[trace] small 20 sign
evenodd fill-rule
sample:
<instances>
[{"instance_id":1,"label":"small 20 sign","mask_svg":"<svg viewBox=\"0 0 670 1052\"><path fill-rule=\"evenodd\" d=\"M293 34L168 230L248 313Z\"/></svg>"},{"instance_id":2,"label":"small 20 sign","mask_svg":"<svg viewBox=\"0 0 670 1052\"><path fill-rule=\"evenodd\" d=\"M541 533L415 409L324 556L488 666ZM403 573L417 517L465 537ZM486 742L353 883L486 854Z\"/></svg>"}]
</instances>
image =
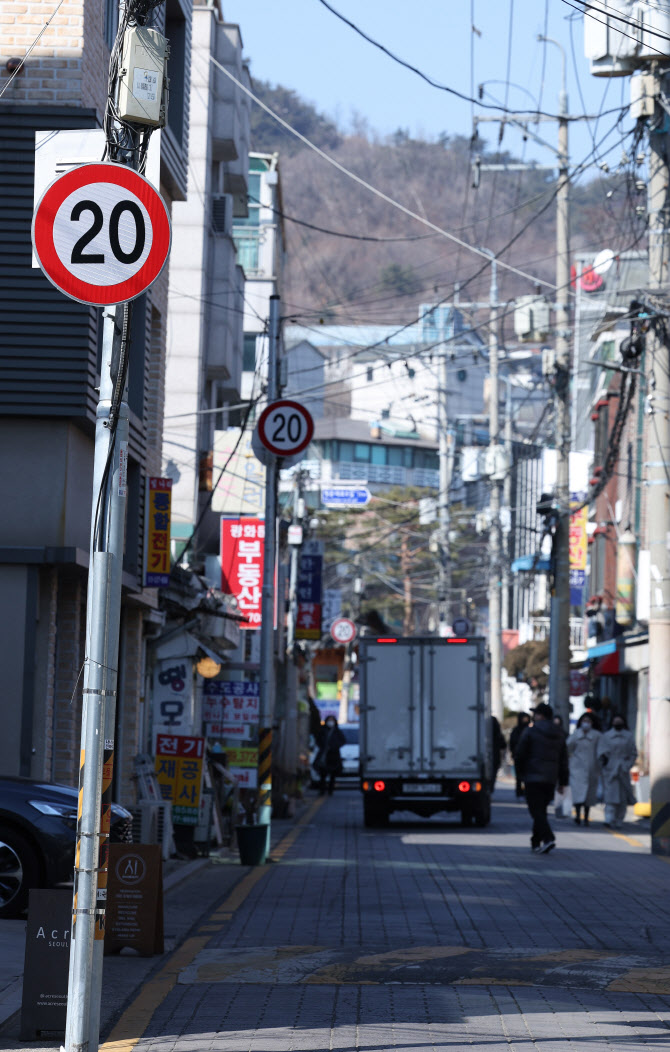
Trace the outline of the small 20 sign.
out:
<instances>
[{"instance_id":1,"label":"small 20 sign","mask_svg":"<svg viewBox=\"0 0 670 1052\"><path fill-rule=\"evenodd\" d=\"M258 435L263 446L276 456L285 457L293 456L306 449L313 437L314 427L312 416L306 408L295 401L285 399L274 402L267 406L258 420Z\"/></svg>"}]
</instances>

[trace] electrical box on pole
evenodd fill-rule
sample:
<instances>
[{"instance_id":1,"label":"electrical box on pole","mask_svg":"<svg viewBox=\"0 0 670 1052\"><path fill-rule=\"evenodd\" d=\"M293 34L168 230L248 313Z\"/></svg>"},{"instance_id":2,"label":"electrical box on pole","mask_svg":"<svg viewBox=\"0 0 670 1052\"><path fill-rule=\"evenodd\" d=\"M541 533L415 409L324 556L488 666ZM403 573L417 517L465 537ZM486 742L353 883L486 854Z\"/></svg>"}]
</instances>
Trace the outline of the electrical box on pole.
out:
<instances>
[{"instance_id":1,"label":"electrical box on pole","mask_svg":"<svg viewBox=\"0 0 670 1052\"><path fill-rule=\"evenodd\" d=\"M118 89L118 109L120 119L150 127L163 127L166 121L167 107L167 79L165 73L169 47L167 39L154 29L138 26L128 28L124 38Z\"/></svg>"}]
</instances>

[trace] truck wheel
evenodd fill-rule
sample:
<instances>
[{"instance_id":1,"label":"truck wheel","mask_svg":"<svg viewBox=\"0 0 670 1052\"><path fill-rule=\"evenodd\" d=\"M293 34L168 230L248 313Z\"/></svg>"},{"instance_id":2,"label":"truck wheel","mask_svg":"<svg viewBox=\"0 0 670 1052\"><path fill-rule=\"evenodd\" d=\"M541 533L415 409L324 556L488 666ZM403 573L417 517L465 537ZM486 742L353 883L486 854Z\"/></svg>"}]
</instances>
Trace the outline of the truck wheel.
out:
<instances>
[{"instance_id":1,"label":"truck wheel","mask_svg":"<svg viewBox=\"0 0 670 1052\"><path fill-rule=\"evenodd\" d=\"M387 825L389 818L388 812L383 804L372 798L368 794L363 797L364 815L364 825L369 828L380 827Z\"/></svg>"},{"instance_id":2,"label":"truck wheel","mask_svg":"<svg viewBox=\"0 0 670 1052\"><path fill-rule=\"evenodd\" d=\"M477 827L484 827L489 824L491 817L491 800L490 795L487 793L482 795L474 815L475 823Z\"/></svg>"}]
</instances>

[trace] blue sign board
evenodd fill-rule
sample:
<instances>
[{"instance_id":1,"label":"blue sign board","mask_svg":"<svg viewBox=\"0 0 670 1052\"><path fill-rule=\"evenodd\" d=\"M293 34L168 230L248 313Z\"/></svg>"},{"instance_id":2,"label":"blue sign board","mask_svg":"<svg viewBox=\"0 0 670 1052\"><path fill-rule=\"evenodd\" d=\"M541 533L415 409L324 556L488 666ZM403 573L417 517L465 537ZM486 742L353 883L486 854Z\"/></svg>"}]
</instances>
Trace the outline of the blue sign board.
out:
<instances>
[{"instance_id":1,"label":"blue sign board","mask_svg":"<svg viewBox=\"0 0 670 1052\"><path fill-rule=\"evenodd\" d=\"M353 506L363 506L368 504L371 498L371 494L368 488L364 486L331 486L321 488L321 499L323 505L332 507Z\"/></svg>"}]
</instances>

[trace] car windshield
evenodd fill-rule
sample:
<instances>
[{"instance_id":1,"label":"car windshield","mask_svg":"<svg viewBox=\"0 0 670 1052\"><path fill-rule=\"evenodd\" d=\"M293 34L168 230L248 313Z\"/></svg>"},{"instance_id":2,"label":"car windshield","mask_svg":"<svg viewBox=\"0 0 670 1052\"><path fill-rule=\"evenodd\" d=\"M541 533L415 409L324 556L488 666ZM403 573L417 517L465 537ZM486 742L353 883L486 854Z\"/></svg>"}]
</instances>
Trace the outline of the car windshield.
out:
<instances>
[{"instance_id":1,"label":"car windshield","mask_svg":"<svg viewBox=\"0 0 670 1052\"><path fill-rule=\"evenodd\" d=\"M351 745L359 743L359 730L358 726L345 726L341 728L345 737L346 743Z\"/></svg>"}]
</instances>

